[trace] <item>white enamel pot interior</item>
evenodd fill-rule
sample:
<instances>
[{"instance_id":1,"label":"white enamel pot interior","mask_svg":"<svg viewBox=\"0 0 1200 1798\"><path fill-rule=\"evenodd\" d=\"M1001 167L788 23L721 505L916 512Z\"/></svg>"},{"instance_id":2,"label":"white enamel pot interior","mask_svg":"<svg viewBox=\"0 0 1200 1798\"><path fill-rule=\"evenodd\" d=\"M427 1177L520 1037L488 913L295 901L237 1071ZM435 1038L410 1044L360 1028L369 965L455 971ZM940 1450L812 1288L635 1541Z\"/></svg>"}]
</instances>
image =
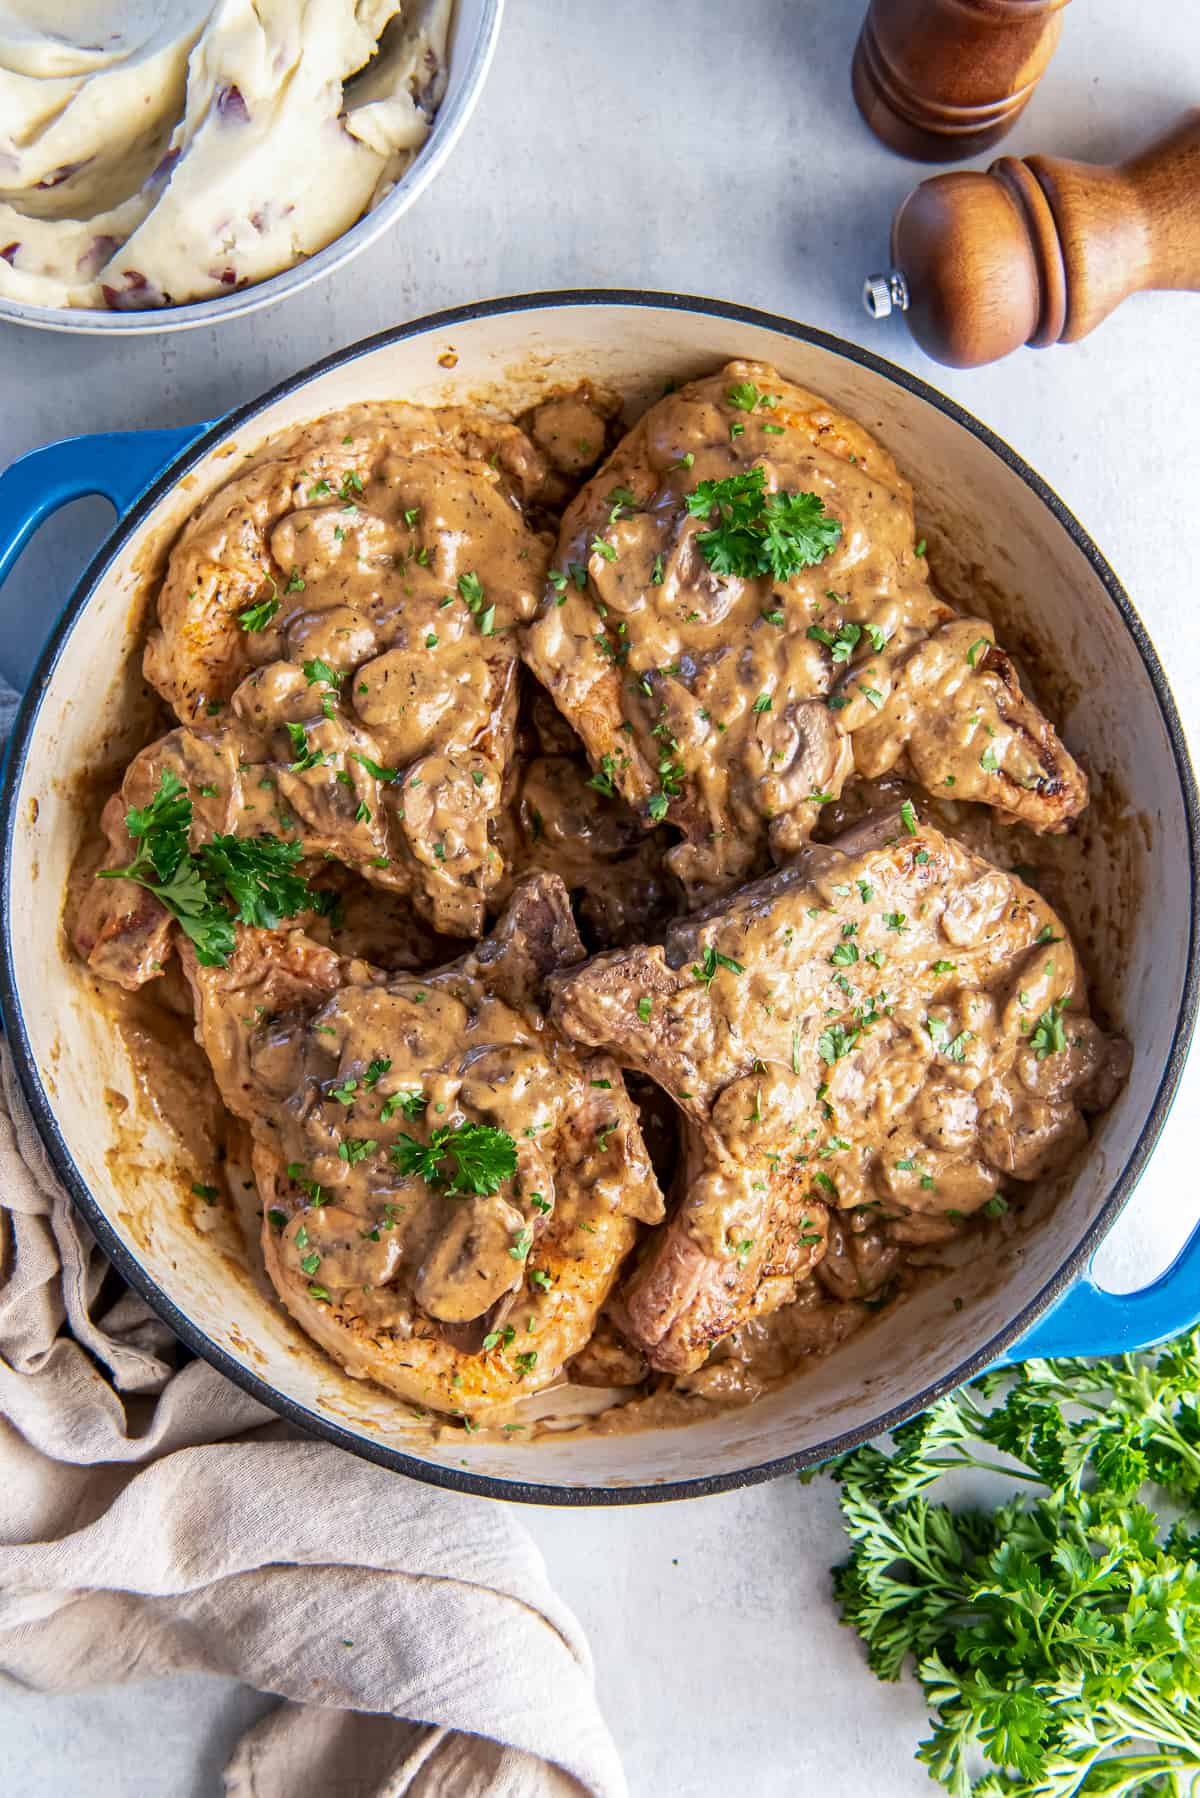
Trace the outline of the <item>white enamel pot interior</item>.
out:
<instances>
[{"instance_id":1,"label":"white enamel pot interior","mask_svg":"<svg viewBox=\"0 0 1200 1798\"><path fill-rule=\"evenodd\" d=\"M502 1497L571 1503L632 1502L722 1489L818 1460L881 1431L996 1359L1059 1296L1083 1267L1135 1183L1169 1106L1194 1012L1195 794L1179 727L1161 670L1112 572L1069 514L1021 460L924 383L843 342L759 313L678 297L596 293L499 301L407 325L331 358L215 427L148 491L97 557L52 637L18 725L6 786L5 1015L23 1082L54 1160L107 1252L185 1341L281 1413L367 1457L434 1482ZM253 1275L230 1223L189 1196L194 1170L142 1099L121 1043L90 999L61 927L63 891L82 830L76 771L118 766L144 738L138 639L148 590L167 543L193 507L271 433L358 400L402 398L434 404L470 399L513 410L582 375L618 387L635 410L676 381L738 356L764 359L857 418L891 450L916 487L918 528L951 598L993 611L1010 643L1037 644L1055 665L1071 669L1074 701L1057 720L1099 784L1116 783L1141 827L1098 839L1091 959L1109 1009L1136 1047L1132 1077L1113 1109L1098 1122L1084 1166L1052 1204L1047 1195L990 1251L879 1318L835 1354L755 1405L682 1428L608 1437L565 1434L533 1443L478 1441L456 1429L437 1440L387 1393L349 1379L309 1344ZM1145 896L1130 923L1129 892Z\"/></svg>"}]
</instances>

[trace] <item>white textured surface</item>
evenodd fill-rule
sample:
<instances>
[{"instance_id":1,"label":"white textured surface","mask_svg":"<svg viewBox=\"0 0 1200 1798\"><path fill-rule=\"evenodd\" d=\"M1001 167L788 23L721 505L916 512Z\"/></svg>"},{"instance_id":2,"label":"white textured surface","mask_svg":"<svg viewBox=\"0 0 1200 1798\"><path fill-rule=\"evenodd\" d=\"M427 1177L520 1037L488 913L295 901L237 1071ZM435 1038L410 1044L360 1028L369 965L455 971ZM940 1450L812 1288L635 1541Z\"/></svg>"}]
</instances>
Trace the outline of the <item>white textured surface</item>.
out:
<instances>
[{"instance_id":1,"label":"white textured surface","mask_svg":"<svg viewBox=\"0 0 1200 1798\"><path fill-rule=\"evenodd\" d=\"M863 7L844 0L655 1L513 0L488 91L450 167L394 234L329 283L226 330L118 343L9 331L0 336L0 460L69 432L185 422L223 410L319 355L401 319L487 295L562 286L642 286L718 295L779 311L867 343L951 393L1016 446L1059 491L1114 563L1157 641L1193 739L1200 741L1200 634L1195 627L1194 570L1200 547L1200 365L1194 352L1200 300L1176 295L1135 299L1090 340L963 375L936 368L911 347L901 321L873 327L858 307L860 278L883 262L893 208L925 172L883 153L860 124L848 96L849 55ZM917 1798L932 1789L910 1756L923 1719L915 1688L877 1686L833 1616L826 1573L842 1542L830 1489L789 1481L682 1506L595 1513L527 1512L560 1587L586 1623L598 1661L601 1692L638 1797L745 1789L762 1798L819 1788L824 1798ZM223 1682L195 1680L64 1701L0 1693L9 1785L27 1798L88 1792L95 1798L211 1798L224 1749L255 1703ZM1200 97L1200 39L1189 7L1146 9L1135 0L1075 0L1052 69L1005 151L1046 151L1098 160L1123 157ZM1138 1286L1166 1263L1199 1209L1187 1124L1200 1106L1200 1066L1195 1062L1151 1169L1099 1263L1114 1286ZM53 614L104 521L105 507L89 501L47 527L7 588L0 613Z\"/></svg>"}]
</instances>

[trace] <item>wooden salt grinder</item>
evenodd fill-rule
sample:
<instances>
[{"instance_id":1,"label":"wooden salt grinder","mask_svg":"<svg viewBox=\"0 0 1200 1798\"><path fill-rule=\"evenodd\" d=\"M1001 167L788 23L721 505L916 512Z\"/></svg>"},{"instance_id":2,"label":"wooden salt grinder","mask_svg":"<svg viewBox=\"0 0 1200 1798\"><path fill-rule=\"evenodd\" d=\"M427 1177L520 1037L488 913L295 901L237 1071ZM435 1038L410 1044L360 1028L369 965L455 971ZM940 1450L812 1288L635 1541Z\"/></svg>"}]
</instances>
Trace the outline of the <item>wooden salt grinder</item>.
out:
<instances>
[{"instance_id":1,"label":"wooden salt grinder","mask_svg":"<svg viewBox=\"0 0 1200 1798\"><path fill-rule=\"evenodd\" d=\"M1039 347L1083 338L1133 292L1152 289L1200 290L1200 112L1199 107L1133 160L1118 166L1100 166L1047 157L999 158L986 173L964 171L939 174L923 182L902 204L891 227L892 270L866 280L863 303L875 319L902 309L916 340L929 356L952 366L971 367L994 361L1026 343Z\"/></svg>"},{"instance_id":2,"label":"wooden salt grinder","mask_svg":"<svg viewBox=\"0 0 1200 1798\"><path fill-rule=\"evenodd\" d=\"M1062 30L1061 12L1070 0L872 0L853 55L852 82L855 99L868 125L888 147L907 157L925 161L954 161L970 158L1005 135L1027 103L1050 60Z\"/></svg>"}]
</instances>

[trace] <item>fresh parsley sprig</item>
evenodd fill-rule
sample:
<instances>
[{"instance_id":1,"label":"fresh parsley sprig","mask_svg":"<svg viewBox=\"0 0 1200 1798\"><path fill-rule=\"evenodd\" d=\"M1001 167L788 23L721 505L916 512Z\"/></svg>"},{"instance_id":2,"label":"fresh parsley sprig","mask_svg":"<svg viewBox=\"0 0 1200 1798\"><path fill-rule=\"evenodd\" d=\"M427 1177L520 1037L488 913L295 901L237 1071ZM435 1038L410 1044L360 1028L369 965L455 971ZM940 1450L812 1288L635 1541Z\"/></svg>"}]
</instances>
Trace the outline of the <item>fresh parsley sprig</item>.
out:
<instances>
[{"instance_id":1,"label":"fresh parsley sprig","mask_svg":"<svg viewBox=\"0 0 1200 1798\"><path fill-rule=\"evenodd\" d=\"M852 1554L834 1576L843 1619L859 1632L878 1677L895 1680L911 1657L932 1713L932 1730L917 1755L955 1798L1165 1798L1200 1789L1200 1334L1194 1331L1157 1353L1108 1362L1032 1361L937 1402L927 1413L895 1432L892 1452L863 1447L833 1465ZM942 1476L980 1470L1014 1481L1015 1493L995 1508L955 1510L924 1495ZM1148 1484L1168 1496L1184 1515L1166 1529L1141 1495Z\"/></svg>"},{"instance_id":2,"label":"fresh parsley sprig","mask_svg":"<svg viewBox=\"0 0 1200 1798\"><path fill-rule=\"evenodd\" d=\"M769 574L784 581L802 568L818 564L830 554L841 538L841 522L828 514L820 497L813 493L766 492L764 467L757 465L725 479L704 481L685 500L690 515L716 523L697 535L697 544L710 568L718 575L752 578Z\"/></svg>"},{"instance_id":3,"label":"fresh parsley sprig","mask_svg":"<svg viewBox=\"0 0 1200 1798\"><path fill-rule=\"evenodd\" d=\"M503 1181L512 1177L517 1169L516 1143L508 1132L477 1123L467 1123L457 1126L442 1126L435 1130L425 1144L402 1132L389 1152L401 1175L422 1177L430 1186L445 1190L449 1197L470 1193L486 1196L496 1193Z\"/></svg>"},{"instance_id":4,"label":"fresh parsley sprig","mask_svg":"<svg viewBox=\"0 0 1200 1798\"><path fill-rule=\"evenodd\" d=\"M193 807L183 782L169 769L162 770L158 790L145 808L131 807L126 814L126 828L138 847L133 861L124 868L103 870L100 877L131 879L154 894L173 915L194 945L202 966L225 966L235 946L234 921L271 929L306 908L322 909L324 896L314 892L295 870L303 855L303 847L269 835L243 838L230 834L217 834L193 853L188 847Z\"/></svg>"}]
</instances>

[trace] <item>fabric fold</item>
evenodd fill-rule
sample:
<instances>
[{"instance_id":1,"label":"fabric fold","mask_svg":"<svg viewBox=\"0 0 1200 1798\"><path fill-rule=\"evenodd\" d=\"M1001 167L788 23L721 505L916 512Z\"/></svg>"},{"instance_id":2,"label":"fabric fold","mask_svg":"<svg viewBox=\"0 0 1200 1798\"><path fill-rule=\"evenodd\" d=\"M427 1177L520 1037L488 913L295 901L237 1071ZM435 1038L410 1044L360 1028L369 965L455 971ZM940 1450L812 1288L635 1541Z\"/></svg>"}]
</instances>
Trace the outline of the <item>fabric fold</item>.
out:
<instances>
[{"instance_id":1,"label":"fabric fold","mask_svg":"<svg viewBox=\"0 0 1200 1798\"><path fill-rule=\"evenodd\" d=\"M64 1692L183 1672L232 1676L282 1701L239 1742L224 1775L228 1798L625 1798L624 1774L596 1700L591 1657L578 1622L551 1588L538 1550L510 1507L426 1487L299 1434L201 1360L189 1359L147 1304L119 1285L56 1177L23 1099L7 1045L0 1041L0 1675L32 1691ZM0 735L10 714L0 690Z\"/></svg>"}]
</instances>

